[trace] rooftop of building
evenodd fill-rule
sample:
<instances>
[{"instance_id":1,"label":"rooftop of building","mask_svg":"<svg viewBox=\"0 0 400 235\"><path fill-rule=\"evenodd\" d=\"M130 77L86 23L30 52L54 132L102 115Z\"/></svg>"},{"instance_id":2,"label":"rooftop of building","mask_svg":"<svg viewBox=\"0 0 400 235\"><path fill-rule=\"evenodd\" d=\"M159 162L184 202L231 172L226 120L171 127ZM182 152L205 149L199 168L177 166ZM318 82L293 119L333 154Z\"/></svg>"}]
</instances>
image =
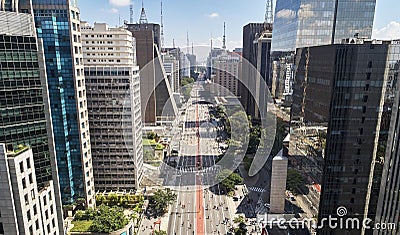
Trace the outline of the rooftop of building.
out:
<instances>
[{"instance_id":1,"label":"rooftop of building","mask_svg":"<svg viewBox=\"0 0 400 235\"><path fill-rule=\"evenodd\" d=\"M23 153L29 150L30 148L29 146L19 145L13 150L7 150L7 157L11 158L14 157L18 156Z\"/></svg>"}]
</instances>

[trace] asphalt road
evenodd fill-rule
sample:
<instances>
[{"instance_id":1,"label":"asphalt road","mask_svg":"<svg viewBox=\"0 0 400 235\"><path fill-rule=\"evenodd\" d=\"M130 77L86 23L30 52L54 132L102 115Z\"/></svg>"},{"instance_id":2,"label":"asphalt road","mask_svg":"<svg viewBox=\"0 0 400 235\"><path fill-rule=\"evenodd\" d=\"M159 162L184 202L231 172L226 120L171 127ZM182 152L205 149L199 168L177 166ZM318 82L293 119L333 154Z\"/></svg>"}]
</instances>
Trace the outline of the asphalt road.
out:
<instances>
[{"instance_id":1,"label":"asphalt road","mask_svg":"<svg viewBox=\"0 0 400 235\"><path fill-rule=\"evenodd\" d=\"M181 135L180 146L180 150L175 171L168 173L167 178L168 183L172 181L175 187L173 187L177 194L177 200L171 207L168 229L168 234L227 234L232 219L228 209L227 200L227 196L222 195L222 191L218 186L214 186L215 175L219 170L214 166L218 155L221 154L216 140L217 134L216 128L210 122L209 105L198 103L202 97L198 97L200 85L196 84L193 89L191 99L189 99L186 111Z\"/></svg>"}]
</instances>

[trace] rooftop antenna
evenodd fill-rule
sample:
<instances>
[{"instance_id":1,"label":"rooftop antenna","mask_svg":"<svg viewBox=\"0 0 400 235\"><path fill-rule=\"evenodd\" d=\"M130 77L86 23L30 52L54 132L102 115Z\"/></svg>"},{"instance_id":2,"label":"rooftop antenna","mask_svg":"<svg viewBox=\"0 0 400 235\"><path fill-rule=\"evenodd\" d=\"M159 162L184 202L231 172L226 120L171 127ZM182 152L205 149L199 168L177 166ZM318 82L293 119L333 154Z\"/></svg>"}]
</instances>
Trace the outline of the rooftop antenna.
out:
<instances>
[{"instance_id":1,"label":"rooftop antenna","mask_svg":"<svg viewBox=\"0 0 400 235\"><path fill-rule=\"evenodd\" d=\"M142 8L140 17L139 22L139 24L147 24L148 22L144 7L144 3L143 0L142 1Z\"/></svg>"},{"instance_id":2,"label":"rooftop antenna","mask_svg":"<svg viewBox=\"0 0 400 235\"><path fill-rule=\"evenodd\" d=\"M225 51L226 47L226 25L224 21L224 30L223 41L223 45L222 47Z\"/></svg>"},{"instance_id":3,"label":"rooftop antenna","mask_svg":"<svg viewBox=\"0 0 400 235\"><path fill-rule=\"evenodd\" d=\"M192 55L194 55L194 50L193 41L192 44Z\"/></svg>"},{"instance_id":4,"label":"rooftop antenna","mask_svg":"<svg viewBox=\"0 0 400 235\"><path fill-rule=\"evenodd\" d=\"M133 1L131 1L130 8L130 24L133 24L134 22L134 5Z\"/></svg>"},{"instance_id":5,"label":"rooftop antenna","mask_svg":"<svg viewBox=\"0 0 400 235\"><path fill-rule=\"evenodd\" d=\"M161 1L161 49L165 48L164 47L164 32L163 17L163 4L162 0Z\"/></svg>"},{"instance_id":6,"label":"rooftop antenna","mask_svg":"<svg viewBox=\"0 0 400 235\"><path fill-rule=\"evenodd\" d=\"M175 48L175 39L173 39L173 48Z\"/></svg>"},{"instance_id":7,"label":"rooftop antenna","mask_svg":"<svg viewBox=\"0 0 400 235\"><path fill-rule=\"evenodd\" d=\"M271 0L267 0L266 7L265 19L265 23L270 24L274 23L273 22L273 1Z\"/></svg>"},{"instance_id":8,"label":"rooftop antenna","mask_svg":"<svg viewBox=\"0 0 400 235\"><path fill-rule=\"evenodd\" d=\"M189 34L187 30L187 54L189 54L190 50L189 52L190 45L189 38Z\"/></svg>"},{"instance_id":9,"label":"rooftop antenna","mask_svg":"<svg viewBox=\"0 0 400 235\"><path fill-rule=\"evenodd\" d=\"M212 80L213 66L213 43L212 32L211 34L211 44L210 59L210 80Z\"/></svg>"}]
</instances>

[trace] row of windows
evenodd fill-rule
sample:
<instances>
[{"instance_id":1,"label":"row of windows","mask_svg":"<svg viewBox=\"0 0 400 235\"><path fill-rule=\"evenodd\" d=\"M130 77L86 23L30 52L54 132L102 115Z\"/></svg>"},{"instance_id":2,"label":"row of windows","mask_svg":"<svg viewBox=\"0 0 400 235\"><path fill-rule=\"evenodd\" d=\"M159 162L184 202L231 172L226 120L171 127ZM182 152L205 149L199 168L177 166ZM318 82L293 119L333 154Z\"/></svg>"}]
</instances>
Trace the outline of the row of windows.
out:
<instances>
[{"instance_id":1,"label":"row of windows","mask_svg":"<svg viewBox=\"0 0 400 235\"><path fill-rule=\"evenodd\" d=\"M113 35L96 35L96 39L97 38L105 38L103 37L109 38L113 38ZM92 39L93 38L95 37L95 35L91 34L93 35L90 35ZM86 34L85 37L88 38L89 38L89 35Z\"/></svg>"}]
</instances>

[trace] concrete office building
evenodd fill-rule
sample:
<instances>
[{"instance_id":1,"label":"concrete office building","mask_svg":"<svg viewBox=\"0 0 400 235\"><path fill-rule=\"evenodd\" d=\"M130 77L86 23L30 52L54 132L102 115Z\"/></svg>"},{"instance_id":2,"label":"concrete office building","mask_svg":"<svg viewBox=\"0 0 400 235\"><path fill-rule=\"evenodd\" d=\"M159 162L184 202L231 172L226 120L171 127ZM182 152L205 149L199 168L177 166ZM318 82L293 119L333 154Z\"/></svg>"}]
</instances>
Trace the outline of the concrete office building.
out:
<instances>
[{"instance_id":1,"label":"concrete office building","mask_svg":"<svg viewBox=\"0 0 400 235\"><path fill-rule=\"evenodd\" d=\"M217 86L217 89L216 89L218 96L238 96L238 87L239 77L241 66L241 62L240 57L236 54L227 51L217 57L213 60L214 66L213 70L215 74L214 82Z\"/></svg>"},{"instance_id":2,"label":"concrete office building","mask_svg":"<svg viewBox=\"0 0 400 235\"><path fill-rule=\"evenodd\" d=\"M192 49L192 53L190 54L186 54L187 57L190 63L190 75L192 78L195 74L195 72L197 68L197 59L196 55L192 54L194 53L193 51L193 47Z\"/></svg>"},{"instance_id":3,"label":"concrete office building","mask_svg":"<svg viewBox=\"0 0 400 235\"><path fill-rule=\"evenodd\" d=\"M328 129L326 140L325 157L319 211L319 220L335 214L338 207L346 207L348 212L345 218L357 218L361 220L365 217L372 219L376 218L377 206L380 196L382 170L386 161L390 159L390 155L385 155L387 147L388 133L393 129L390 124L394 99L398 92L396 75L399 69L398 62L400 58L400 45L396 42L387 42L375 41L353 38L345 40L343 44L329 45L298 49L296 54L296 65L298 69L295 80L292 113L292 121L299 121L305 123L327 125ZM362 234L360 229L350 229L345 231L340 229L331 229L326 226L319 231L320 234Z\"/></svg>"},{"instance_id":4,"label":"concrete office building","mask_svg":"<svg viewBox=\"0 0 400 235\"><path fill-rule=\"evenodd\" d=\"M139 68L136 63L136 57L135 40L127 29L119 28L111 28L103 23L95 23L93 27L86 23L82 23L82 37L88 105L95 186L96 190L103 191L121 191L130 192L138 189L143 176L142 121L141 114L140 85Z\"/></svg>"},{"instance_id":5,"label":"concrete office building","mask_svg":"<svg viewBox=\"0 0 400 235\"><path fill-rule=\"evenodd\" d=\"M214 72L215 64L215 59L219 56L226 52L226 50L225 49L217 48L212 48L210 53L209 54L207 58L207 78L211 80L211 82L214 74L215 76L215 70Z\"/></svg>"},{"instance_id":6,"label":"concrete office building","mask_svg":"<svg viewBox=\"0 0 400 235\"><path fill-rule=\"evenodd\" d=\"M173 91L173 93L180 93L180 74L179 70L180 66L179 60L176 59L173 55L168 52L162 54L162 56L163 66L168 80Z\"/></svg>"},{"instance_id":7,"label":"concrete office building","mask_svg":"<svg viewBox=\"0 0 400 235\"><path fill-rule=\"evenodd\" d=\"M50 235L57 234L61 235L64 234L58 226L58 216L56 208L56 198L54 190L53 181L51 180L45 183L40 189L37 187L34 158L32 148L20 146L13 151L7 151L5 144L0 144L0 171L1 175L0 184L0 215L0 233L5 235L14 234L26 235L37 234Z\"/></svg>"},{"instance_id":8,"label":"concrete office building","mask_svg":"<svg viewBox=\"0 0 400 235\"><path fill-rule=\"evenodd\" d=\"M272 159L271 187L270 192L270 213L277 214L285 214L285 208L286 186L287 175L288 163L288 158L285 156L283 156L283 149Z\"/></svg>"},{"instance_id":9,"label":"concrete office building","mask_svg":"<svg viewBox=\"0 0 400 235\"><path fill-rule=\"evenodd\" d=\"M174 101L172 89L166 78L167 77L164 73L160 56L161 43L160 36L160 25L158 24L148 23L147 20L144 7L142 10L139 24L126 24L127 29L131 32L136 41L137 57L137 63L140 69L141 105L143 123L150 125L156 125L157 123L161 123L166 119L171 120L175 118L178 112L176 104Z\"/></svg>"},{"instance_id":10,"label":"concrete office building","mask_svg":"<svg viewBox=\"0 0 400 235\"><path fill-rule=\"evenodd\" d=\"M272 24L266 23L250 23L243 27L243 65L241 78L244 83L248 84L248 87L239 83L239 93L241 98L241 102L248 115L250 115L255 118L260 118L260 111L257 104L264 106L266 105L265 98L266 92L262 91L265 86L260 87L261 81L265 81L266 84L270 84L271 65L272 65L270 54L271 50ZM253 94L249 93L254 90Z\"/></svg>"},{"instance_id":11,"label":"concrete office building","mask_svg":"<svg viewBox=\"0 0 400 235\"><path fill-rule=\"evenodd\" d=\"M186 77L190 77L191 69L191 63L186 53L181 52L179 56L180 56L180 76L181 78Z\"/></svg>"},{"instance_id":12,"label":"concrete office building","mask_svg":"<svg viewBox=\"0 0 400 235\"><path fill-rule=\"evenodd\" d=\"M31 0L32 5L27 1L20 1L20 9L25 12L33 12L37 33L37 37L43 40L43 44L51 111L55 146L58 168L60 188L63 204L70 204L81 198L85 198L85 205L91 207L95 206L94 183L92 169L92 164L88 118L83 60L80 27L80 13L75 0L60 1L56 0Z\"/></svg>"},{"instance_id":13,"label":"concrete office building","mask_svg":"<svg viewBox=\"0 0 400 235\"><path fill-rule=\"evenodd\" d=\"M56 209L58 215L57 226L62 234L64 230L57 164L54 146L48 90L43 53L42 41L36 38L33 16L29 14L0 11L0 79L2 82L0 84L0 121L0 143L5 143L7 150L11 151L21 144L29 146L32 148L35 170L35 179L38 190L45 188L49 181L53 180L54 184L54 200L57 206Z\"/></svg>"}]
</instances>

